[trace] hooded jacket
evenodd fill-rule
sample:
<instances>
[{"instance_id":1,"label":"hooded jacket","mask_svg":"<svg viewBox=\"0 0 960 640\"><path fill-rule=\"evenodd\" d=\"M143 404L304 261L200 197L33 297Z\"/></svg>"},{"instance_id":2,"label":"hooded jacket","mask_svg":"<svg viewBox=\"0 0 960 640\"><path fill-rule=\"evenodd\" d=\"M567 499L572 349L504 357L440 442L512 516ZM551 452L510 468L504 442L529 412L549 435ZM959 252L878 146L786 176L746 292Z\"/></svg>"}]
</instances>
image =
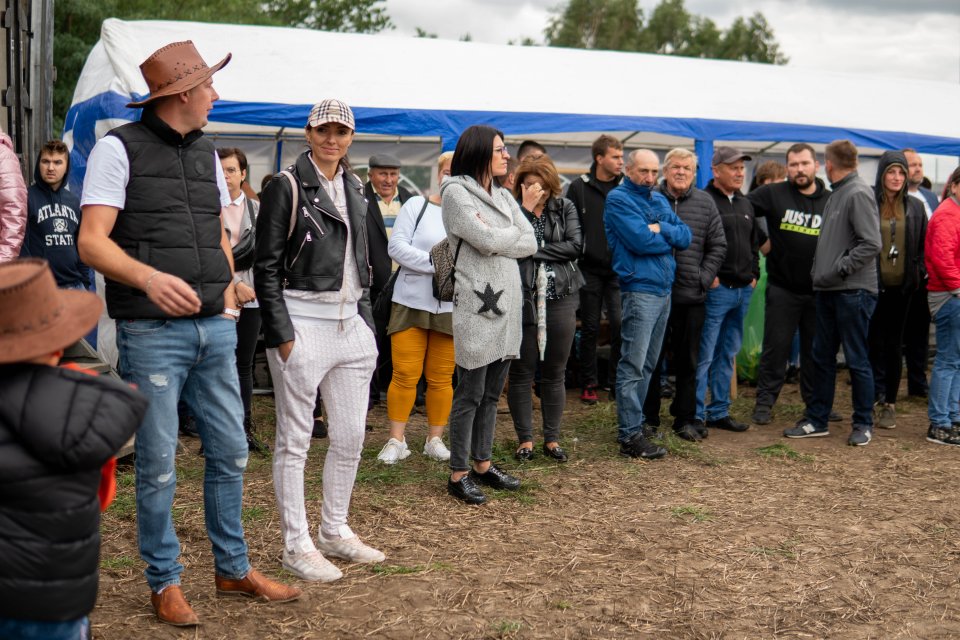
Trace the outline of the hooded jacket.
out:
<instances>
[{"instance_id":1,"label":"hooded jacket","mask_svg":"<svg viewBox=\"0 0 960 640\"><path fill-rule=\"evenodd\" d=\"M816 249L812 269L812 282L815 291L843 291L863 289L876 294L878 285L876 259L881 243L876 201L872 189L861 179L856 171L852 172L830 186L833 192L827 202L823 215L824 219Z\"/></svg>"},{"instance_id":2,"label":"hooded jacket","mask_svg":"<svg viewBox=\"0 0 960 640\"><path fill-rule=\"evenodd\" d=\"M100 540L98 492L101 468L135 432L147 409L147 400L130 386L113 379L55 367L27 364L0 365L0 559L0 617L45 621L70 621L88 615L95 605L98 585Z\"/></svg>"},{"instance_id":3,"label":"hooded jacket","mask_svg":"<svg viewBox=\"0 0 960 640\"><path fill-rule=\"evenodd\" d=\"M452 322L456 364L466 369L477 369L496 361L517 358L520 350L522 318L521 314L522 288L517 260L533 255L538 250L534 231L508 190L493 183L489 193L472 177L460 175L447 178L441 185L442 217L451 249L455 252L459 242L463 241L456 257Z\"/></svg>"},{"instance_id":4,"label":"hooded jacket","mask_svg":"<svg viewBox=\"0 0 960 640\"><path fill-rule=\"evenodd\" d=\"M608 272L612 269L610 248L607 241L604 224L604 207L606 198L610 191L621 183L623 178L618 177L608 183L600 182L596 176L596 161L591 166L589 172L572 181L568 187L565 195L574 205L580 218L583 247L582 256L579 261L581 269L588 269L592 271Z\"/></svg>"},{"instance_id":5,"label":"hooded jacket","mask_svg":"<svg viewBox=\"0 0 960 640\"><path fill-rule=\"evenodd\" d=\"M655 189L666 198L676 215L691 229L691 240L689 246L685 250L675 252L676 271L671 300L678 304L697 304L705 302L707 293L725 258L727 243L719 213L711 197L703 191L692 186L682 196L674 197L664 181Z\"/></svg>"},{"instance_id":6,"label":"hooded jacket","mask_svg":"<svg viewBox=\"0 0 960 640\"><path fill-rule=\"evenodd\" d=\"M14 150L12 141L6 133L0 132L0 263L14 259L19 255L26 228L26 217L27 195L20 163Z\"/></svg>"},{"instance_id":7,"label":"hooded jacket","mask_svg":"<svg viewBox=\"0 0 960 640\"><path fill-rule=\"evenodd\" d=\"M765 260L769 282L792 293L802 295L813 295L811 272L814 256L823 221L823 213L830 194L822 180L815 178L816 190L810 195L802 194L795 185L789 182L768 183L747 194L757 216L766 218L771 248Z\"/></svg>"},{"instance_id":8,"label":"hooded jacket","mask_svg":"<svg viewBox=\"0 0 960 640\"><path fill-rule=\"evenodd\" d=\"M750 285L752 281L759 278L759 247L765 240L755 217L752 204L739 190L734 193L732 200L723 192L711 180L704 191L711 196L719 212L727 242L726 256L718 272L719 282L730 287L742 287Z\"/></svg>"},{"instance_id":9,"label":"hooded jacket","mask_svg":"<svg viewBox=\"0 0 960 640\"><path fill-rule=\"evenodd\" d=\"M898 258L904 260L904 277L901 290L904 295L912 294L926 279L926 270L924 262L924 243L927 227L927 217L922 203L914 197L909 196L907 181L906 179L899 195L904 205L905 238L904 247L897 247L901 254ZM893 150L884 152L879 160L874 190L879 217L885 194L882 178L892 164L900 164L907 173L907 160L902 152ZM881 262L884 258L883 246L877 257L877 266L878 286L881 291L885 289L881 273ZM879 225L889 225L891 221L880 218Z\"/></svg>"},{"instance_id":10,"label":"hooded jacket","mask_svg":"<svg viewBox=\"0 0 960 640\"><path fill-rule=\"evenodd\" d=\"M625 177L621 184L607 196L604 212L605 231L611 248L613 269L617 273L622 291L647 293L663 297L670 294L674 278L676 265L673 252L687 248L691 241L691 231L674 212L665 197L647 186L639 185ZM660 225L660 233L652 232L647 226L656 223Z\"/></svg>"},{"instance_id":11,"label":"hooded jacket","mask_svg":"<svg viewBox=\"0 0 960 640\"><path fill-rule=\"evenodd\" d=\"M88 287L90 283L90 270L80 259L76 243L81 217L80 198L67 189L70 167L69 155L66 156L66 170L61 183L55 191L44 181L40 169L40 156L38 155L34 172L34 183L28 190L27 229L20 255L47 259L59 287Z\"/></svg>"},{"instance_id":12,"label":"hooded jacket","mask_svg":"<svg viewBox=\"0 0 960 640\"><path fill-rule=\"evenodd\" d=\"M960 292L960 204L949 194L940 204L930 220L925 240L925 263L929 278L927 289L932 292Z\"/></svg>"}]
</instances>

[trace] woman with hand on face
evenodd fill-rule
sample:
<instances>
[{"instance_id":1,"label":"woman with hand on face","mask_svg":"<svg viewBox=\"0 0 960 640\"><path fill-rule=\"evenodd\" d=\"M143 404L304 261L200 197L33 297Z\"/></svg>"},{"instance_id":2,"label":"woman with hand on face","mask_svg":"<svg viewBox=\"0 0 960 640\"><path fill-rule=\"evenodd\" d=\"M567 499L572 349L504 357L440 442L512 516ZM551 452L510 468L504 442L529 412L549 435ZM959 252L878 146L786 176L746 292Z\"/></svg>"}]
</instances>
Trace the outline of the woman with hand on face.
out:
<instances>
[{"instance_id":1,"label":"woman with hand on face","mask_svg":"<svg viewBox=\"0 0 960 640\"><path fill-rule=\"evenodd\" d=\"M273 476L284 542L283 567L304 580L331 582L341 577L341 571L323 556L330 556L354 562L382 562L385 554L364 544L347 524L348 510L364 440L369 383L377 357L369 297L370 273L365 218L367 207L361 182L350 170L346 155L354 136L355 123L351 108L339 100L328 99L314 105L305 128L308 148L290 168L274 177L264 190L256 231L255 287L260 304L269 365L274 383L277 418ZM328 418L329 446L323 467L323 493L321 521L316 542L311 536L305 508L304 470L313 428L313 413L318 385L321 389Z\"/></svg>"},{"instance_id":2,"label":"woman with hand on face","mask_svg":"<svg viewBox=\"0 0 960 640\"><path fill-rule=\"evenodd\" d=\"M508 401L519 443L515 456L520 462L534 458L531 385L539 362L541 371L540 392L543 427L543 454L558 462L567 462L568 456L559 445L560 425L566 399L565 373L576 325L576 313L579 303L578 291L585 281L576 266L583 244L578 213L572 202L562 197L559 176L553 163L547 156L531 157L522 160L517 170L514 195L521 203L522 211L534 230L539 249L533 256L519 261L523 293L523 324L520 357L511 363L509 378Z\"/></svg>"},{"instance_id":3,"label":"woman with hand on face","mask_svg":"<svg viewBox=\"0 0 960 640\"><path fill-rule=\"evenodd\" d=\"M407 199L395 220L388 247L389 255L400 267L393 293L390 319L387 330L392 346L393 375L387 393L387 412L390 423L390 437L377 458L385 464L394 464L411 455L404 436L407 422L415 402L417 383L424 372L427 384L426 407L428 434L423 451L424 455L438 461L450 460L450 453L441 438L450 414L453 391L454 352L451 302L442 302L434 297L432 276L434 269L429 250L446 236L441 213L440 196L438 192L427 199L419 196ZM448 152L441 155L438 161L438 185L449 175L453 154Z\"/></svg>"},{"instance_id":4,"label":"woman with hand on face","mask_svg":"<svg viewBox=\"0 0 960 640\"><path fill-rule=\"evenodd\" d=\"M487 499L477 484L499 489L518 489L521 482L490 463L498 402L512 360L520 354L522 289L517 261L536 253L537 245L533 230L509 191L499 186L495 179L506 174L508 154L501 132L487 126L476 125L467 129L458 140L451 167L451 175L441 186L443 220L451 250L456 259L453 310L454 349L458 375L450 421L450 476L447 487L450 494L469 504L481 504Z\"/></svg>"}]
</instances>

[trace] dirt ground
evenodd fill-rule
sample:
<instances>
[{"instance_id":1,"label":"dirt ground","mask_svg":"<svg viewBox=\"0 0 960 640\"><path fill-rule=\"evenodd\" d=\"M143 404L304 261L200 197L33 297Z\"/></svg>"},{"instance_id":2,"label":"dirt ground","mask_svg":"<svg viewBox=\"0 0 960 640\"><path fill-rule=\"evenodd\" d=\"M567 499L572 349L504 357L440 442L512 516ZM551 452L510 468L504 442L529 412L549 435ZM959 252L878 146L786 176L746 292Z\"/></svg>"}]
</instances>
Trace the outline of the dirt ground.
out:
<instances>
[{"instance_id":1,"label":"dirt ground","mask_svg":"<svg viewBox=\"0 0 960 640\"><path fill-rule=\"evenodd\" d=\"M957 502L960 449L926 443L926 403L901 398L896 430L878 431L869 447L846 447L849 422L831 424L831 437L797 441L779 435L802 412L795 384L786 386L774 424L741 434L715 432L699 446L666 437L671 454L658 462L637 462L617 456L614 406L609 402L585 408L571 391L562 440L572 459L566 466L549 463L541 456L521 467L510 457L516 443L508 414L500 413L495 458L525 481L521 492L497 492L486 506L468 508L445 495L445 466L421 456L425 417L416 413L407 434L414 454L396 467L383 467L375 458L387 437L383 408L374 409L353 503L350 525L368 542L387 553L384 565L364 566L339 562L345 578L331 584L303 583L280 568L281 545L269 459L252 456L246 479L244 519L253 564L265 573L304 588L300 602L271 605L215 596L210 546L203 530L202 465L197 440L184 440L187 450L178 457L179 488L173 513L183 548L183 589L203 622L199 628L183 632L155 621L136 547L132 470L121 473L118 500L104 516L100 603L91 618L95 638L391 638L960 638L960 506ZM321 464L327 441L316 440L311 451L307 477L308 507L313 527L319 525ZM272 437L272 399L257 398L258 429ZM751 414L753 389L743 389L732 413L744 420ZM838 409L849 415L849 387L838 379Z\"/></svg>"}]
</instances>

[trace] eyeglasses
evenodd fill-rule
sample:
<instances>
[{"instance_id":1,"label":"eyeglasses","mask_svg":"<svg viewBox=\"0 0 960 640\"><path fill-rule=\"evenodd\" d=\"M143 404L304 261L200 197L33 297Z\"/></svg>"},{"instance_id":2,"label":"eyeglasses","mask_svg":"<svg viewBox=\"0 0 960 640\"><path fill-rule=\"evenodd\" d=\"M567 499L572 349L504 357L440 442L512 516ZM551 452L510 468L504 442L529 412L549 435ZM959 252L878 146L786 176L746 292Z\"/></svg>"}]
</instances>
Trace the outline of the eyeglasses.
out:
<instances>
[{"instance_id":1,"label":"eyeglasses","mask_svg":"<svg viewBox=\"0 0 960 640\"><path fill-rule=\"evenodd\" d=\"M241 171L240 169L232 167L226 167L228 168L224 168L224 173L230 175L232 175L240 173Z\"/></svg>"},{"instance_id":2,"label":"eyeglasses","mask_svg":"<svg viewBox=\"0 0 960 640\"><path fill-rule=\"evenodd\" d=\"M493 153L494 151L494 155L509 156L509 152L508 147L504 146L502 147L494 148Z\"/></svg>"}]
</instances>

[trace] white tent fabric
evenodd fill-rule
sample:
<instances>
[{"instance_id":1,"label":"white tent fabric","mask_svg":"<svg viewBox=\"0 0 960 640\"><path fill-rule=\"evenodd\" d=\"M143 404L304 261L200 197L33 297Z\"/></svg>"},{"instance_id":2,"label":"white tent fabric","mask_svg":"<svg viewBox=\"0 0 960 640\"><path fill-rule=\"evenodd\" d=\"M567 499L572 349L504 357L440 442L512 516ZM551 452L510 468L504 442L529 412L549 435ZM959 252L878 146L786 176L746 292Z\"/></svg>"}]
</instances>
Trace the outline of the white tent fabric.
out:
<instances>
[{"instance_id":1,"label":"white tent fabric","mask_svg":"<svg viewBox=\"0 0 960 640\"><path fill-rule=\"evenodd\" d=\"M863 148L882 149L911 146L925 153L960 155L960 120L956 116L960 85L917 80L887 79L759 64L616 52L496 45L381 35L342 34L299 29L162 21L124 21L108 19L81 75L65 125L65 137L74 150L72 180L83 179L85 160L96 139L118 123L138 118L138 112L123 106L132 98L148 93L137 66L162 44L191 38L208 63L218 60L229 50L235 57L215 78L215 87L221 97L211 115L208 134L264 140L299 139L311 105L324 97L338 97L354 107L358 133L379 135L384 141L395 143L398 137L427 137L452 149L460 132L473 123L491 124L511 136L549 135L551 139L576 143L600 131L633 132L633 141L640 144L646 135L694 140L703 166L709 158L714 141L802 141L820 143L847 137ZM279 144L274 148L277 165L286 153ZM379 73L387 58L394 73ZM553 81L531 83L531 75Z\"/></svg>"}]
</instances>

